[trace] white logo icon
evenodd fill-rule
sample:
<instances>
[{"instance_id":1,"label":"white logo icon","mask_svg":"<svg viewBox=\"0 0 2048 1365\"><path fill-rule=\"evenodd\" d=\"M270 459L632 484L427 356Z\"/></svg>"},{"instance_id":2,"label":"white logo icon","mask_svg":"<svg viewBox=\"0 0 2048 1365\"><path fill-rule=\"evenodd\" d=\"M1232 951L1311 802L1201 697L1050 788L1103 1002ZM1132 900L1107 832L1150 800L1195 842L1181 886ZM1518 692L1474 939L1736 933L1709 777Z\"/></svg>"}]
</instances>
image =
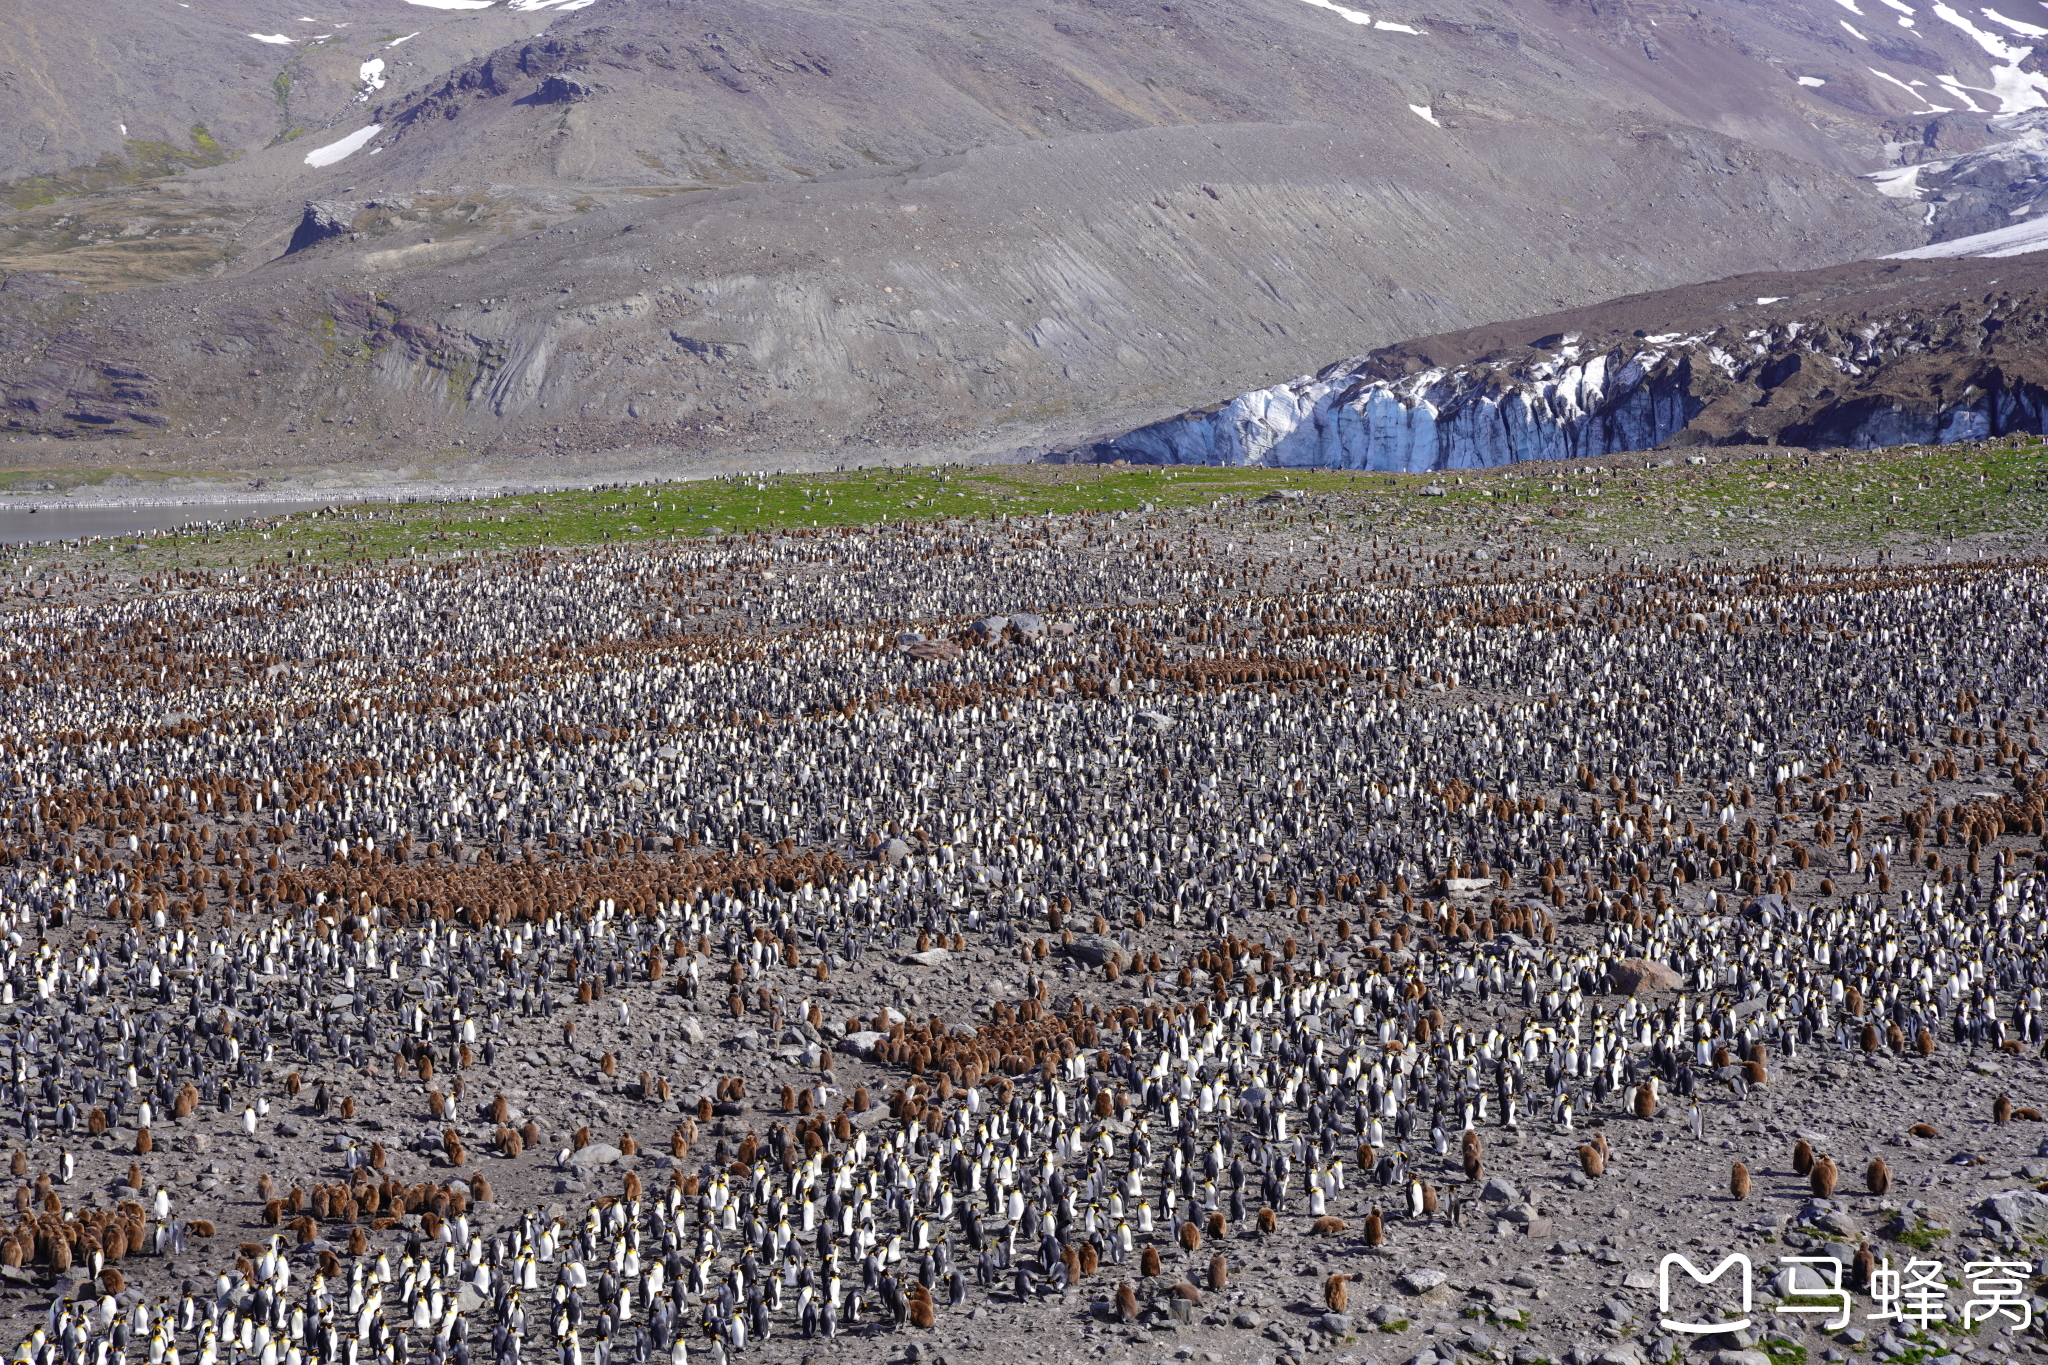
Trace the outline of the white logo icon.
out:
<instances>
[{"instance_id":1,"label":"white logo icon","mask_svg":"<svg viewBox=\"0 0 2048 1365\"><path fill-rule=\"evenodd\" d=\"M1672 1253L1665 1256L1659 1264L1658 1281L1660 1324L1665 1330L1700 1335L1740 1331L1751 1326L1750 1314L1753 1304L1752 1263L1748 1257L1739 1253L1729 1255L1709 1273L1704 1273L1681 1254ZM1741 1310L1744 1316L1737 1320L1700 1324L1674 1321L1668 1315L1671 1310L1671 1270L1674 1265L1682 1267L1695 1283L1705 1285L1717 1281L1733 1267L1740 1266L1742 1287Z\"/></svg>"}]
</instances>

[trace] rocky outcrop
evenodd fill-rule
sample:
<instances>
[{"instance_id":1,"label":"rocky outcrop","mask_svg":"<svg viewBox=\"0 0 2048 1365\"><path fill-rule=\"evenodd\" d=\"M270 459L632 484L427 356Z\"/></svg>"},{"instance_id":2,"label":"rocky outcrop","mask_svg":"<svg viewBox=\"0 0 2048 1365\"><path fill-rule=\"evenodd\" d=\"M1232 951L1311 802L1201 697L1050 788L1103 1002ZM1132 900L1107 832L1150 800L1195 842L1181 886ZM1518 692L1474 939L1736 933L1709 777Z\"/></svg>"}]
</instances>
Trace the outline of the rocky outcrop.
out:
<instances>
[{"instance_id":1,"label":"rocky outcrop","mask_svg":"<svg viewBox=\"0 0 2048 1365\"><path fill-rule=\"evenodd\" d=\"M2040 432L2048 415L2048 266L2035 262L1871 262L1801 275L1755 277L1620 301L1607 307L1401 344L1125 434L1095 447L1095 458L1142 462L1422 471L1487 467L1529 460L1589 458L1668 445L1766 444L1865 447L1973 439L2014 431Z\"/></svg>"},{"instance_id":2,"label":"rocky outcrop","mask_svg":"<svg viewBox=\"0 0 2048 1365\"><path fill-rule=\"evenodd\" d=\"M1924 205L1929 242L1940 243L2006 228L2048 206L2048 109L2032 109L1971 122L1979 132L1977 144L1950 156L1927 160L1924 156L1870 176L1888 196Z\"/></svg>"},{"instance_id":3,"label":"rocky outcrop","mask_svg":"<svg viewBox=\"0 0 2048 1365\"><path fill-rule=\"evenodd\" d=\"M362 202L330 201L314 201L306 204L300 221L286 249L286 255L298 252L335 238L349 235L357 217L368 206Z\"/></svg>"}]
</instances>

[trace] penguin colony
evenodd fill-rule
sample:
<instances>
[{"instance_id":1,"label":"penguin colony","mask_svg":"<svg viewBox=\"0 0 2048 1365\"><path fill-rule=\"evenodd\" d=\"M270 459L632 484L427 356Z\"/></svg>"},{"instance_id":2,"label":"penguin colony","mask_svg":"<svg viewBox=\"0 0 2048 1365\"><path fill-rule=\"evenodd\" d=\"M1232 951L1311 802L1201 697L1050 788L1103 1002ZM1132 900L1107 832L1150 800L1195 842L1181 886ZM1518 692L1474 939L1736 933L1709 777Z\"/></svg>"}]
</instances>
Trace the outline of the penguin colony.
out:
<instances>
[{"instance_id":1,"label":"penguin colony","mask_svg":"<svg viewBox=\"0 0 2048 1365\"><path fill-rule=\"evenodd\" d=\"M1959 1053L2032 1069L2042 1049L2042 566L1572 566L1536 552L1268 546L1224 516L900 527L343 570L162 578L130 601L58 597L18 613L0 652L0 857L6 875L0 1111L16 1190L0 1235L0 1275L25 1295L18 1360L44 1363L637 1362L806 1353L1049 1302L1090 1323L1191 1324L1273 1245L1314 1248L1327 1331L1382 1261L1485 1230L1538 1259L1547 1219L1534 1182L1584 1190L1661 1142L1714 1150L1817 1057L1932 1067ZM1701 1194L1748 1201L1753 1171L1722 1156ZM1853 1155L1807 1151L1821 1202Z\"/></svg>"}]
</instances>

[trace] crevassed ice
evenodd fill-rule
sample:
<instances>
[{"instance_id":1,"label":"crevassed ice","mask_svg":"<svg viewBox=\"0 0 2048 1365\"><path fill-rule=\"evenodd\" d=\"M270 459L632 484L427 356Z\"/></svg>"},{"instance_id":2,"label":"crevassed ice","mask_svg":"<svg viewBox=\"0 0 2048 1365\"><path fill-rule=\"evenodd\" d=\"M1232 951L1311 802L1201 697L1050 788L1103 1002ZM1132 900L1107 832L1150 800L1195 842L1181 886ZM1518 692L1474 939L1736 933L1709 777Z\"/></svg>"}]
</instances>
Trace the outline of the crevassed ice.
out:
<instances>
[{"instance_id":1,"label":"crevassed ice","mask_svg":"<svg viewBox=\"0 0 2048 1365\"><path fill-rule=\"evenodd\" d=\"M1575 458L1656 445L1678 430L1699 410L1678 374L1651 375L1666 355L1660 351L1636 356L1605 354L1515 378L1492 366L1454 374L1436 368L1393 380L1365 380L1346 372L1243 394L1213 413L1173 419L1111 441L1115 454L1141 462L1343 468L1390 472L1489 467L1532 459Z\"/></svg>"}]
</instances>

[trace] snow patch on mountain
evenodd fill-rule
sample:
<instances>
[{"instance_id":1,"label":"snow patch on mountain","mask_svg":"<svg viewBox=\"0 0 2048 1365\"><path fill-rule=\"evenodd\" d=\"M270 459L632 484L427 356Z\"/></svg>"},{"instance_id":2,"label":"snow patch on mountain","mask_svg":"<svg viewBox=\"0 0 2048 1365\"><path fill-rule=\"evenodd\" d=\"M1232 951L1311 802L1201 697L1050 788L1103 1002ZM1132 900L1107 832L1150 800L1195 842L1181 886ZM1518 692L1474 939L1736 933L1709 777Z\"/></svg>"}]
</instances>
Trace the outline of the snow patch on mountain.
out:
<instances>
[{"instance_id":1,"label":"snow patch on mountain","mask_svg":"<svg viewBox=\"0 0 2048 1365\"><path fill-rule=\"evenodd\" d=\"M1304 2L1336 14L1354 24L1364 26L1371 24L1371 17L1369 13L1346 7L1331 0L1304 0Z\"/></svg>"},{"instance_id":2,"label":"snow patch on mountain","mask_svg":"<svg viewBox=\"0 0 2048 1365\"><path fill-rule=\"evenodd\" d=\"M2023 255L2048 248L2048 218L2034 218L2003 228L1891 254L1883 259L1931 259L1972 257L1999 258Z\"/></svg>"},{"instance_id":3,"label":"snow patch on mountain","mask_svg":"<svg viewBox=\"0 0 2048 1365\"><path fill-rule=\"evenodd\" d=\"M381 131L381 125L371 124L335 142L308 152L304 158L305 165L323 167L335 164L345 159L364 146Z\"/></svg>"}]
</instances>

